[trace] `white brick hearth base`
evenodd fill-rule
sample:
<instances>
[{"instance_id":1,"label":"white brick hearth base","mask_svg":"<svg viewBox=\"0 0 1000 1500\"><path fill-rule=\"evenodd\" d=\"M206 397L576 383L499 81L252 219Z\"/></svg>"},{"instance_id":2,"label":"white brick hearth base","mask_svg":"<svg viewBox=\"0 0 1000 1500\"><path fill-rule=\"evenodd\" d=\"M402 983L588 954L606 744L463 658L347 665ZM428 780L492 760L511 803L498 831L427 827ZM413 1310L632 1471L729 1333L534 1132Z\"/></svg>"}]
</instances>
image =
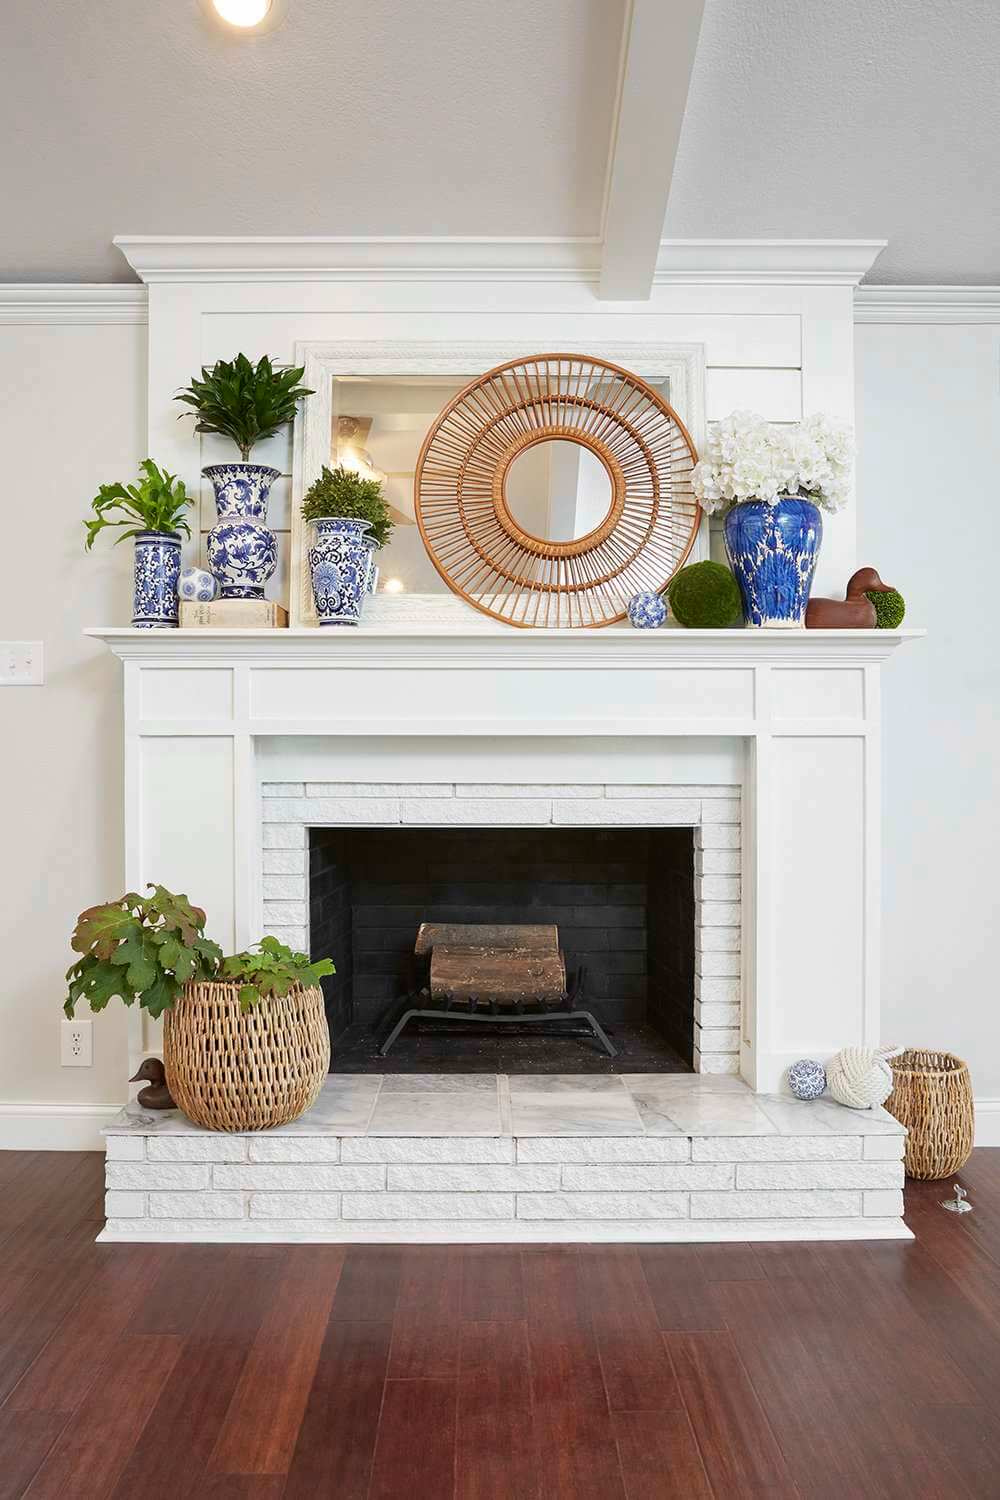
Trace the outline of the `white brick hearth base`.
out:
<instances>
[{"instance_id":1,"label":"white brick hearth base","mask_svg":"<svg viewBox=\"0 0 1000 1500\"><path fill-rule=\"evenodd\" d=\"M852 1111L826 1101L807 1104L752 1093L738 1078L685 1075L526 1076L462 1075L331 1076L314 1111L290 1126L253 1135L221 1135L200 1130L175 1111L160 1117L130 1107L107 1131L107 1240L404 1242L659 1241L880 1238L909 1238L901 1218L904 1131L884 1110Z\"/></svg>"},{"instance_id":2,"label":"white brick hearth base","mask_svg":"<svg viewBox=\"0 0 1000 1500\"><path fill-rule=\"evenodd\" d=\"M695 853L695 935L694 1070L720 1075L739 1073L741 906L741 793L737 785L563 785L264 782L261 788L262 812L263 930L300 950L309 951L308 830L312 827L411 826L442 827L691 827Z\"/></svg>"}]
</instances>

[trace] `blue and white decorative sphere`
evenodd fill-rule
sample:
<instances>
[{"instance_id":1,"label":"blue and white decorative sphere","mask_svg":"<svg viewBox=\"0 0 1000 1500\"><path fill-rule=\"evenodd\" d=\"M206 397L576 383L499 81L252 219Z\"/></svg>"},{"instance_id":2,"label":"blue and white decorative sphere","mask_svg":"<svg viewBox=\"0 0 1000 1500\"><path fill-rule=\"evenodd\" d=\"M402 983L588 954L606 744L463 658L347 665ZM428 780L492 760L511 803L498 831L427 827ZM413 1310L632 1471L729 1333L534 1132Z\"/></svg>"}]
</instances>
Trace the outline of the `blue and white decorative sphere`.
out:
<instances>
[{"instance_id":1,"label":"blue and white decorative sphere","mask_svg":"<svg viewBox=\"0 0 1000 1500\"><path fill-rule=\"evenodd\" d=\"M633 627L641 629L655 629L663 625L667 615L667 605L658 593L651 591L644 591L633 596L627 607L628 618Z\"/></svg>"},{"instance_id":2,"label":"blue and white decorative sphere","mask_svg":"<svg viewBox=\"0 0 1000 1500\"><path fill-rule=\"evenodd\" d=\"M178 594L181 599L199 602L209 602L215 599L218 589L216 580L211 573L196 567L189 567L181 570L178 586Z\"/></svg>"},{"instance_id":3,"label":"blue and white decorative sphere","mask_svg":"<svg viewBox=\"0 0 1000 1500\"><path fill-rule=\"evenodd\" d=\"M827 1081L825 1068L817 1060L803 1059L790 1066L787 1075L789 1087L794 1096L802 1100L813 1100L821 1096L825 1090Z\"/></svg>"}]
</instances>

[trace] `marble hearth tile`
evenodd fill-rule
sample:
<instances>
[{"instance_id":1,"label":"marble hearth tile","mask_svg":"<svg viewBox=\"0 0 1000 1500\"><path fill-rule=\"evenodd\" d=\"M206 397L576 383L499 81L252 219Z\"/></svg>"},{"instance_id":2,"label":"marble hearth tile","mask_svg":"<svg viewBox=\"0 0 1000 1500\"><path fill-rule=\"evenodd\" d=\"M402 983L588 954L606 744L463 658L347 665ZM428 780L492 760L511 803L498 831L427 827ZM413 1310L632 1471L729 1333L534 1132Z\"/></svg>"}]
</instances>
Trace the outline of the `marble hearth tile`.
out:
<instances>
[{"instance_id":1,"label":"marble hearth tile","mask_svg":"<svg viewBox=\"0 0 1000 1500\"><path fill-rule=\"evenodd\" d=\"M368 1129L369 1136L446 1136L499 1135L501 1131L498 1099L495 1088L492 1092L471 1090L444 1093L422 1092L381 1093L377 1100Z\"/></svg>"},{"instance_id":2,"label":"marble hearth tile","mask_svg":"<svg viewBox=\"0 0 1000 1500\"><path fill-rule=\"evenodd\" d=\"M479 1074L401 1074L383 1075L382 1095L401 1093L437 1093L474 1092L497 1093L497 1075L487 1073Z\"/></svg>"},{"instance_id":3,"label":"marble hearth tile","mask_svg":"<svg viewBox=\"0 0 1000 1500\"><path fill-rule=\"evenodd\" d=\"M810 1106L824 1119L828 1121L832 1132L842 1134L881 1135L905 1135L904 1127L881 1106L870 1109L855 1110L841 1105L831 1099L823 1098Z\"/></svg>"},{"instance_id":4,"label":"marble hearth tile","mask_svg":"<svg viewBox=\"0 0 1000 1500\"><path fill-rule=\"evenodd\" d=\"M622 1083L631 1094L661 1091L668 1092L688 1098L697 1095L710 1094L742 1095L749 1098L753 1097L748 1085L738 1076L728 1075L654 1073L650 1074L620 1074Z\"/></svg>"},{"instance_id":5,"label":"marble hearth tile","mask_svg":"<svg viewBox=\"0 0 1000 1500\"><path fill-rule=\"evenodd\" d=\"M773 1122L779 1134L797 1136L834 1133L833 1125L815 1101L798 1101L786 1096L762 1095L757 1097L757 1104Z\"/></svg>"},{"instance_id":6,"label":"marble hearth tile","mask_svg":"<svg viewBox=\"0 0 1000 1500\"><path fill-rule=\"evenodd\" d=\"M576 1135L642 1135L642 1123L634 1103L623 1088L618 1097L608 1093L580 1091L519 1093L511 1095L511 1127L514 1137Z\"/></svg>"},{"instance_id":7,"label":"marble hearth tile","mask_svg":"<svg viewBox=\"0 0 1000 1500\"><path fill-rule=\"evenodd\" d=\"M268 1134L363 1134L366 1130L382 1085L382 1077L378 1075L330 1075L315 1106L304 1115L287 1125L278 1127Z\"/></svg>"},{"instance_id":8,"label":"marble hearth tile","mask_svg":"<svg viewBox=\"0 0 1000 1500\"><path fill-rule=\"evenodd\" d=\"M547 1094L571 1092L580 1095L621 1096L624 1080L621 1075L526 1075L510 1074L508 1078L511 1095L530 1094Z\"/></svg>"},{"instance_id":9,"label":"marble hearth tile","mask_svg":"<svg viewBox=\"0 0 1000 1500\"><path fill-rule=\"evenodd\" d=\"M676 1092L669 1094L662 1090L651 1090L635 1094L634 1099L647 1134L654 1135L681 1133L695 1136L712 1135L768 1135L777 1133L776 1127L750 1095L703 1094L696 1097L685 1097Z\"/></svg>"}]
</instances>

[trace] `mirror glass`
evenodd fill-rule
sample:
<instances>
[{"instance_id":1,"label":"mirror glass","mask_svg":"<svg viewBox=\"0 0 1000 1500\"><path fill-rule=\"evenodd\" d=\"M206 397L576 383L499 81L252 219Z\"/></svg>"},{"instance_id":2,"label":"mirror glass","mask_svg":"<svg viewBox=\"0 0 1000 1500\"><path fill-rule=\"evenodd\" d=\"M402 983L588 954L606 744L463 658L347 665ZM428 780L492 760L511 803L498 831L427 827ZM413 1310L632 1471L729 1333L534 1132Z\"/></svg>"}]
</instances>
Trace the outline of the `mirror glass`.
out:
<instances>
[{"instance_id":1,"label":"mirror glass","mask_svg":"<svg viewBox=\"0 0 1000 1500\"><path fill-rule=\"evenodd\" d=\"M506 474L505 493L510 515L524 531L539 539L558 542L573 541L593 531L607 517L613 497L610 475L598 456L589 448L575 441L554 439L529 446L513 460Z\"/></svg>"}]
</instances>

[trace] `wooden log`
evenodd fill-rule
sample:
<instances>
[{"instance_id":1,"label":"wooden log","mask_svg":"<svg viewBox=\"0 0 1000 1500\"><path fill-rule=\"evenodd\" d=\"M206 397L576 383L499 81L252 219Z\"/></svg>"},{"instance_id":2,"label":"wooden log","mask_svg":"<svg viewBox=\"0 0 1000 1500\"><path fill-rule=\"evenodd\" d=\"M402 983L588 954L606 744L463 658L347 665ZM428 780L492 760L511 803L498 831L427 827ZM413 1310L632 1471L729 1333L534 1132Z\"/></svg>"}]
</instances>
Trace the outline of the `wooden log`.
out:
<instances>
[{"instance_id":1,"label":"wooden log","mask_svg":"<svg viewBox=\"0 0 1000 1500\"><path fill-rule=\"evenodd\" d=\"M416 956L427 955L437 944L483 946L499 950L515 950L556 955L559 951L558 927L554 924L471 924L422 922L419 927L414 950Z\"/></svg>"},{"instance_id":2,"label":"wooden log","mask_svg":"<svg viewBox=\"0 0 1000 1500\"><path fill-rule=\"evenodd\" d=\"M476 997L510 1005L532 1000L559 1001L566 992L565 960L562 953L550 954L496 948L483 945L447 945L438 943L433 948L430 965L430 991L435 1000L467 1001Z\"/></svg>"}]
</instances>

